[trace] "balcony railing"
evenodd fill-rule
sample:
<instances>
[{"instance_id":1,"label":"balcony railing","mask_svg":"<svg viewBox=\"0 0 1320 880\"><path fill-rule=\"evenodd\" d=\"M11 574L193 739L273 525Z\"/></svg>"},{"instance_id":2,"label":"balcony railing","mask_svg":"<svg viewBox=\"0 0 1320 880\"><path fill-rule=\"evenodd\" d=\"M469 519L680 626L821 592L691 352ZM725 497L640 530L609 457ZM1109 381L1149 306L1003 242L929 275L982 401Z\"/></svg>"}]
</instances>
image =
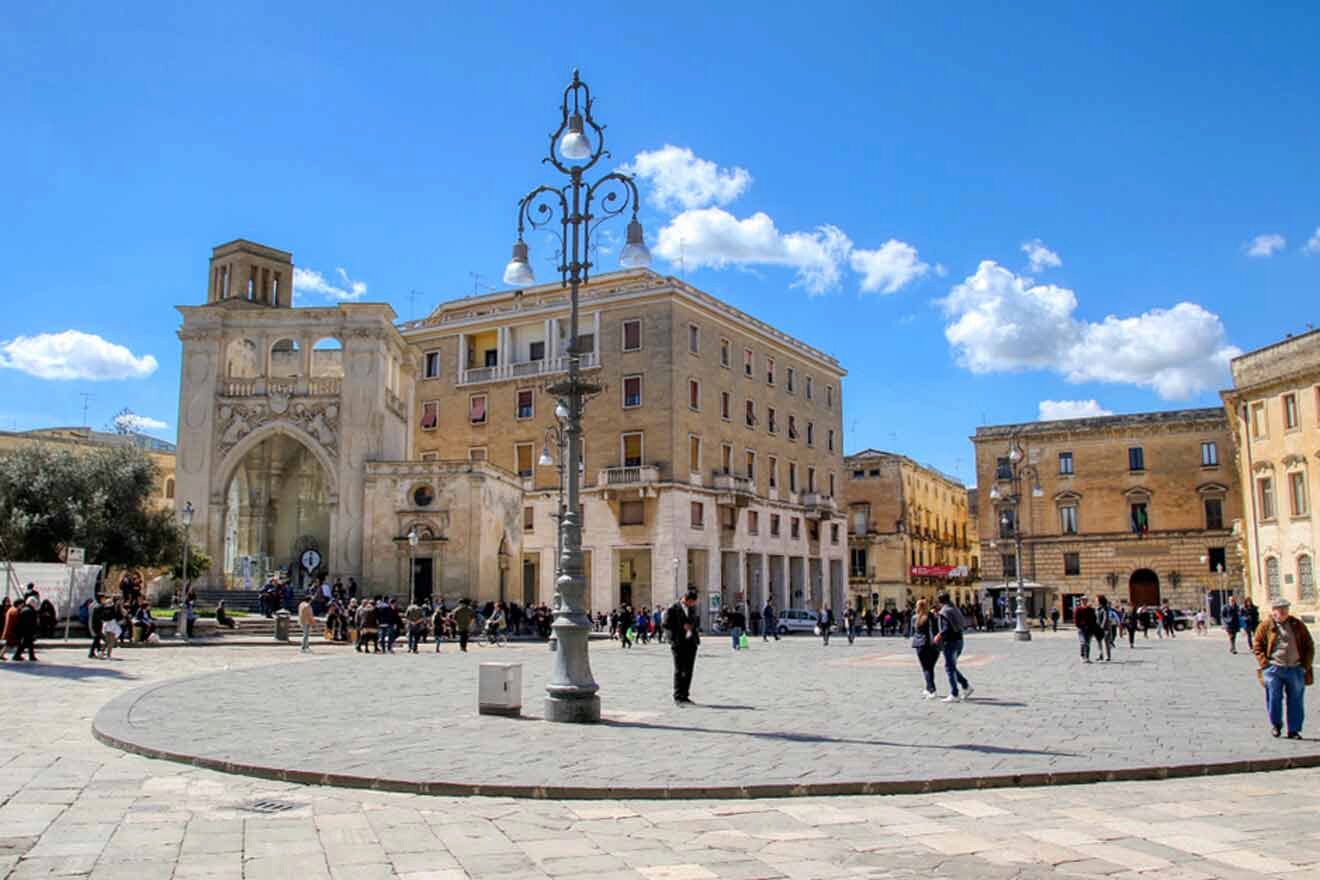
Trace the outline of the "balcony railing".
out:
<instances>
[{"instance_id":1,"label":"balcony railing","mask_svg":"<svg viewBox=\"0 0 1320 880\"><path fill-rule=\"evenodd\" d=\"M750 478L717 471L713 476L713 487L717 494L716 504L730 506L747 506L755 494L755 488L753 482Z\"/></svg>"},{"instance_id":2,"label":"balcony railing","mask_svg":"<svg viewBox=\"0 0 1320 880\"><path fill-rule=\"evenodd\" d=\"M613 467L601 469L598 474L598 487L603 488L653 484L659 482L659 468L654 465L640 465L636 466Z\"/></svg>"},{"instance_id":3,"label":"balcony railing","mask_svg":"<svg viewBox=\"0 0 1320 880\"><path fill-rule=\"evenodd\" d=\"M495 366L470 368L460 371L459 385L468 385L530 377L567 371L570 357L563 355L555 358L504 364ZM591 369L599 366L599 356L593 352L579 356L581 369Z\"/></svg>"},{"instance_id":4,"label":"balcony railing","mask_svg":"<svg viewBox=\"0 0 1320 880\"><path fill-rule=\"evenodd\" d=\"M301 378L297 377L267 378L253 378L223 379L221 385L221 395L227 397L262 397L270 395L301 396L336 396L340 394L343 380L339 377L323 377Z\"/></svg>"},{"instance_id":5,"label":"balcony railing","mask_svg":"<svg viewBox=\"0 0 1320 880\"><path fill-rule=\"evenodd\" d=\"M807 517L815 519L829 519L836 511L836 503L832 497L815 492L811 492L803 494L801 502L807 510Z\"/></svg>"}]
</instances>

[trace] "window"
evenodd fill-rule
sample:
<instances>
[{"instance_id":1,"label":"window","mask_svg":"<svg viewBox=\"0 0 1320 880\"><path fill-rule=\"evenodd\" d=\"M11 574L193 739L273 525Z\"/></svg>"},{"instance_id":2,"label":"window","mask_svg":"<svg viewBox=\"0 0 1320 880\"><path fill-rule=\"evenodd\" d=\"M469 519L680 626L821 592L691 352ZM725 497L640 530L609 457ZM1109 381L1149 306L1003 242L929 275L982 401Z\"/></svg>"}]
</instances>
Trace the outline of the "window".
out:
<instances>
[{"instance_id":1,"label":"window","mask_svg":"<svg viewBox=\"0 0 1320 880\"><path fill-rule=\"evenodd\" d=\"M438 426L438 401L427 401L422 404L420 423L421 429L426 431L433 430Z\"/></svg>"},{"instance_id":2,"label":"window","mask_svg":"<svg viewBox=\"0 0 1320 880\"><path fill-rule=\"evenodd\" d=\"M697 529L704 528L704 503L697 501L692 501L690 507L690 524L692 528Z\"/></svg>"},{"instance_id":3,"label":"window","mask_svg":"<svg viewBox=\"0 0 1320 880\"><path fill-rule=\"evenodd\" d=\"M530 506L525 506L523 510L523 528L524 532L530 532L534 531L534 508Z\"/></svg>"},{"instance_id":4,"label":"window","mask_svg":"<svg viewBox=\"0 0 1320 880\"><path fill-rule=\"evenodd\" d=\"M623 400L622 404L623 408L631 408L640 407L642 403L642 376L637 375L623 377Z\"/></svg>"},{"instance_id":5,"label":"window","mask_svg":"<svg viewBox=\"0 0 1320 880\"><path fill-rule=\"evenodd\" d=\"M737 518L738 512L736 507L729 506L719 507L722 529L730 531L736 531L737 525Z\"/></svg>"},{"instance_id":6,"label":"window","mask_svg":"<svg viewBox=\"0 0 1320 880\"><path fill-rule=\"evenodd\" d=\"M623 467L638 467L642 465L643 455L643 434L639 432L621 434L621 454Z\"/></svg>"},{"instance_id":7,"label":"window","mask_svg":"<svg viewBox=\"0 0 1320 880\"><path fill-rule=\"evenodd\" d=\"M771 385L775 385L775 360L771 357L766 357L766 364L767 384Z\"/></svg>"},{"instance_id":8,"label":"window","mask_svg":"<svg viewBox=\"0 0 1320 880\"><path fill-rule=\"evenodd\" d=\"M1076 552L1067 552L1063 554L1064 568L1064 572L1065 576L1080 576L1080 554Z\"/></svg>"},{"instance_id":9,"label":"window","mask_svg":"<svg viewBox=\"0 0 1320 880\"><path fill-rule=\"evenodd\" d=\"M1149 523L1148 504L1145 502L1135 502L1130 505L1130 522L1132 533L1142 536L1146 535L1149 531Z\"/></svg>"},{"instance_id":10,"label":"window","mask_svg":"<svg viewBox=\"0 0 1320 880\"><path fill-rule=\"evenodd\" d=\"M175 480L172 478L167 478L165 482L164 491L164 497L167 499L173 499L175 495Z\"/></svg>"},{"instance_id":11,"label":"window","mask_svg":"<svg viewBox=\"0 0 1320 880\"><path fill-rule=\"evenodd\" d=\"M745 475L752 483L755 489L755 473L756 453L751 450L745 450Z\"/></svg>"},{"instance_id":12,"label":"window","mask_svg":"<svg viewBox=\"0 0 1320 880\"><path fill-rule=\"evenodd\" d=\"M1128 449L1129 471L1142 471L1145 469L1144 462L1144 449L1141 447L1131 447Z\"/></svg>"},{"instance_id":13,"label":"window","mask_svg":"<svg viewBox=\"0 0 1320 880\"><path fill-rule=\"evenodd\" d=\"M809 400L813 399L814 391L814 380L809 376L805 378L804 394L806 399Z\"/></svg>"},{"instance_id":14,"label":"window","mask_svg":"<svg viewBox=\"0 0 1320 880\"><path fill-rule=\"evenodd\" d=\"M700 437L695 435L689 435L689 451L690 473L700 473L701 469L701 454L702 442Z\"/></svg>"},{"instance_id":15,"label":"window","mask_svg":"<svg viewBox=\"0 0 1320 880\"><path fill-rule=\"evenodd\" d=\"M1060 517L1060 527L1063 534L1078 534L1078 509L1076 505L1070 504L1059 507Z\"/></svg>"},{"instance_id":16,"label":"window","mask_svg":"<svg viewBox=\"0 0 1320 880\"><path fill-rule=\"evenodd\" d=\"M747 532L750 536L759 534L759 512L754 510L749 510L747 517Z\"/></svg>"},{"instance_id":17,"label":"window","mask_svg":"<svg viewBox=\"0 0 1320 880\"><path fill-rule=\"evenodd\" d=\"M779 537L781 530L781 516L778 514L770 514L769 521L770 537Z\"/></svg>"},{"instance_id":18,"label":"window","mask_svg":"<svg viewBox=\"0 0 1320 880\"><path fill-rule=\"evenodd\" d=\"M1275 557L1270 557L1265 560L1267 589L1268 595L1270 599L1279 598L1281 594L1280 585L1280 568L1278 559Z\"/></svg>"},{"instance_id":19,"label":"window","mask_svg":"<svg viewBox=\"0 0 1320 880\"><path fill-rule=\"evenodd\" d=\"M694 354L700 354L700 330L698 326L694 324L688 324L688 341L689 351Z\"/></svg>"},{"instance_id":20,"label":"window","mask_svg":"<svg viewBox=\"0 0 1320 880\"><path fill-rule=\"evenodd\" d=\"M1208 549L1207 557L1209 566L1210 573L1217 573L1221 571L1226 571L1226 548L1222 547L1212 547Z\"/></svg>"},{"instance_id":21,"label":"window","mask_svg":"<svg viewBox=\"0 0 1320 880\"><path fill-rule=\"evenodd\" d=\"M999 537L1001 540L1006 539L1012 539L1015 533L1016 513L1012 508L1005 508L1000 511L999 522Z\"/></svg>"},{"instance_id":22,"label":"window","mask_svg":"<svg viewBox=\"0 0 1320 880\"><path fill-rule=\"evenodd\" d=\"M1289 474L1289 493L1292 516L1306 516L1309 512L1309 502L1307 494L1306 475L1304 471L1297 471Z\"/></svg>"},{"instance_id":23,"label":"window","mask_svg":"<svg viewBox=\"0 0 1320 880\"><path fill-rule=\"evenodd\" d=\"M642 346L641 337L641 323L640 319L623 320L622 327L622 350L627 352L640 350Z\"/></svg>"},{"instance_id":24,"label":"window","mask_svg":"<svg viewBox=\"0 0 1320 880\"><path fill-rule=\"evenodd\" d=\"M469 419L472 424L477 425L485 424L487 420L487 396L483 394L470 395L469 404Z\"/></svg>"},{"instance_id":25,"label":"window","mask_svg":"<svg viewBox=\"0 0 1320 880\"><path fill-rule=\"evenodd\" d=\"M732 474L732 458L733 448L731 444L721 444L721 474Z\"/></svg>"},{"instance_id":26,"label":"window","mask_svg":"<svg viewBox=\"0 0 1320 880\"><path fill-rule=\"evenodd\" d=\"M1259 402L1252 405L1250 410L1251 432L1253 439L1260 439L1266 436L1267 432L1266 413L1266 407L1264 402Z\"/></svg>"},{"instance_id":27,"label":"window","mask_svg":"<svg viewBox=\"0 0 1320 880\"><path fill-rule=\"evenodd\" d=\"M640 525L644 524L644 501L640 500L626 500L620 502L619 513L620 525Z\"/></svg>"},{"instance_id":28,"label":"window","mask_svg":"<svg viewBox=\"0 0 1320 880\"><path fill-rule=\"evenodd\" d=\"M1011 462L1009 457L998 457L996 461L996 480L1012 480L1012 473Z\"/></svg>"},{"instance_id":29,"label":"window","mask_svg":"<svg viewBox=\"0 0 1320 880\"><path fill-rule=\"evenodd\" d=\"M1270 520L1275 518L1275 508L1272 478L1264 477L1257 480L1258 498L1260 509L1260 515L1263 520Z\"/></svg>"},{"instance_id":30,"label":"window","mask_svg":"<svg viewBox=\"0 0 1320 880\"><path fill-rule=\"evenodd\" d=\"M831 452L835 451L835 433L834 429L829 429L827 433L827 449Z\"/></svg>"},{"instance_id":31,"label":"window","mask_svg":"<svg viewBox=\"0 0 1320 880\"><path fill-rule=\"evenodd\" d=\"M1220 498L1207 498L1204 500L1205 520L1205 528L1209 530L1220 530L1224 528L1223 509L1223 500Z\"/></svg>"},{"instance_id":32,"label":"window","mask_svg":"<svg viewBox=\"0 0 1320 880\"><path fill-rule=\"evenodd\" d=\"M869 514L869 505L857 505L852 510L852 523L851 525L852 533L856 535L862 535L866 534L868 530Z\"/></svg>"},{"instance_id":33,"label":"window","mask_svg":"<svg viewBox=\"0 0 1320 880\"><path fill-rule=\"evenodd\" d=\"M786 376L786 391L791 394L795 392L795 369L788 366Z\"/></svg>"},{"instance_id":34,"label":"window","mask_svg":"<svg viewBox=\"0 0 1320 880\"><path fill-rule=\"evenodd\" d=\"M516 419L529 419L533 417L534 406L533 403L533 391L530 389L519 389L516 394Z\"/></svg>"},{"instance_id":35,"label":"window","mask_svg":"<svg viewBox=\"0 0 1320 880\"><path fill-rule=\"evenodd\" d=\"M745 401L745 422L747 427L752 428L757 424L755 402L749 399Z\"/></svg>"},{"instance_id":36,"label":"window","mask_svg":"<svg viewBox=\"0 0 1320 880\"><path fill-rule=\"evenodd\" d=\"M831 544L835 545L839 545L840 526L836 523L831 523L830 530Z\"/></svg>"},{"instance_id":37,"label":"window","mask_svg":"<svg viewBox=\"0 0 1320 880\"><path fill-rule=\"evenodd\" d=\"M774 407L767 407L767 427L770 434L777 434L777 422L776 411Z\"/></svg>"},{"instance_id":38,"label":"window","mask_svg":"<svg viewBox=\"0 0 1320 880\"><path fill-rule=\"evenodd\" d=\"M1297 399L1295 394L1290 393L1283 396L1282 400L1283 404L1284 424L1286 430L1291 430L1297 428L1299 424L1299 416L1298 412Z\"/></svg>"},{"instance_id":39,"label":"window","mask_svg":"<svg viewBox=\"0 0 1320 880\"><path fill-rule=\"evenodd\" d=\"M826 407L832 409L834 404L834 387L831 385L826 385Z\"/></svg>"},{"instance_id":40,"label":"window","mask_svg":"<svg viewBox=\"0 0 1320 880\"><path fill-rule=\"evenodd\" d=\"M468 449L468 461L486 461L488 457L486 447L473 447Z\"/></svg>"},{"instance_id":41,"label":"window","mask_svg":"<svg viewBox=\"0 0 1320 880\"><path fill-rule=\"evenodd\" d=\"M797 466L796 462L789 462L788 469L789 491L792 492L797 492Z\"/></svg>"},{"instance_id":42,"label":"window","mask_svg":"<svg viewBox=\"0 0 1320 880\"><path fill-rule=\"evenodd\" d=\"M1211 467L1218 466L1217 443L1212 441L1201 442L1201 467Z\"/></svg>"},{"instance_id":43,"label":"window","mask_svg":"<svg viewBox=\"0 0 1320 880\"><path fill-rule=\"evenodd\" d=\"M420 456L420 461L439 461L439 454L436 452L423 452Z\"/></svg>"},{"instance_id":44,"label":"window","mask_svg":"<svg viewBox=\"0 0 1320 880\"><path fill-rule=\"evenodd\" d=\"M1072 452L1060 452L1058 456L1059 462L1059 475L1074 475L1074 465Z\"/></svg>"},{"instance_id":45,"label":"window","mask_svg":"<svg viewBox=\"0 0 1320 880\"><path fill-rule=\"evenodd\" d=\"M689 379L689 408L695 411L700 411L700 384L698 380Z\"/></svg>"},{"instance_id":46,"label":"window","mask_svg":"<svg viewBox=\"0 0 1320 880\"><path fill-rule=\"evenodd\" d=\"M806 445L810 447L814 445L814 423L809 421L806 425Z\"/></svg>"},{"instance_id":47,"label":"window","mask_svg":"<svg viewBox=\"0 0 1320 880\"><path fill-rule=\"evenodd\" d=\"M533 470L533 449L534 447L532 443L519 443L515 445L515 469L518 475L525 478L532 476Z\"/></svg>"},{"instance_id":48,"label":"window","mask_svg":"<svg viewBox=\"0 0 1320 880\"><path fill-rule=\"evenodd\" d=\"M1016 557L1012 554L1001 554L1002 565L1003 573L1006 578L1012 577L1016 577L1017 573Z\"/></svg>"},{"instance_id":49,"label":"window","mask_svg":"<svg viewBox=\"0 0 1320 880\"><path fill-rule=\"evenodd\" d=\"M769 488L773 489L777 488L777 458L771 455L768 459L768 484Z\"/></svg>"},{"instance_id":50,"label":"window","mask_svg":"<svg viewBox=\"0 0 1320 880\"><path fill-rule=\"evenodd\" d=\"M721 418L725 420L731 420L731 396L730 392L722 391L721 396L720 410Z\"/></svg>"},{"instance_id":51,"label":"window","mask_svg":"<svg viewBox=\"0 0 1320 880\"><path fill-rule=\"evenodd\" d=\"M594 333L579 333L577 345L574 349L574 353L581 354L591 354L595 352L595 344Z\"/></svg>"},{"instance_id":52,"label":"window","mask_svg":"<svg viewBox=\"0 0 1320 880\"><path fill-rule=\"evenodd\" d=\"M807 471L807 482L806 491L809 493L816 493L816 468L813 466L808 466Z\"/></svg>"},{"instance_id":53,"label":"window","mask_svg":"<svg viewBox=\"0 0 1320 880\"><path fill-rule=\"evenodd\" d=\"M720 363L722 367L727 368L731 367L731 342L726 338L721 338L720 343Z\"/></svg>"},{"instance_id":54,"label":"window","mask_svg":"<svg viewBox=\"0 0 1320 880\"><path fill-rule=\"evenodd\" d=\"M754 373L754 355L751 349L744 349L744 372L746 377L751 378Z\"/></svg>"},{"instance_id":55,"label":"window","mask_svg":"<svg viewBox=\"0 0 1320 880\"><path fill-rule=\"evenodd\" d=\"M431 351L424 354L424 378L430 379L439 377L440 373L440 353L437 351Z\"/></svg>"},{"instance_id":56,"label":"window","mask_svg":"<svg viewBox=\"0 0 1320 880\"><path fill-rule=\"evenodd\" d=\"M1304 601L1315 601L1316 595L1314 571L1312 557L1304 554L1298 557L1297 566L1299 583L1300 599Z\"/></svg>"},{"instance_id":57,"label":"window","mask_svg":"<svg viewBox=\"0 0 1320 880\"><path fill-rule=\"evenodd\" d=\"M834 472L828 475L828 496L832 498L835 494L836 485Z\"/></svg>"},{"instance_id":58,"label":"window","mask_svg":"<svg viewBox=\"0 0 1320 880\"><path fill-rule=\"evenodd\" d=\"M796 540L800 538L800 520L797 516L790 519L790 538Z\"/></svg>"},{"instance_id":59,"label":"window","mask_svg":"<svg viewBox=\"0 0 1320 880\"><path fill-rule=\"evenodd\" d=\"M791 414L788 418L787 436L790 441L794 441L798 438L798 434L795 416Z\"/></svg>"},{"instance_id":60,"label":"window","mask_svg":"<svg viewBox=\"0 0 1320 880\"><path fill-rule=\"evenodd\" d=\"M545 360L545 341L534 341L529 343L529 361L534 362Z\"/></svg>"},{"instance_id":61,"label":"window","mask_svg":"<svg viewBox=\"0 0 1320 880\"><path fill-rule=\"evenodd\" d=\"M857 578L861 578L866 577L867 561L867 552L865 547L855 547L850 549L850 577Z\"/></svg>"}]
</instances>

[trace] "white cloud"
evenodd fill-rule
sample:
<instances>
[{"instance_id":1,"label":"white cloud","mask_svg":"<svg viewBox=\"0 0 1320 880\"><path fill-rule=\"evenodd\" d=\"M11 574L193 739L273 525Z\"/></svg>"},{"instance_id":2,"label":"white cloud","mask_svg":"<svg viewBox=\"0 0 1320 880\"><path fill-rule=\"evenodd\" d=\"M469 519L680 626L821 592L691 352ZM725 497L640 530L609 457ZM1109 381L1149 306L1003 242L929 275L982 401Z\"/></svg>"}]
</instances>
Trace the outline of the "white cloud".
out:
<instances>
[{"instance_id":1,"label":"white cloud","mask_svg":"<svg viewBox=\"0 0 1320 880\"><path fill-rule=\"evenodd\" d=\"M168 423L152 418L135 414L130 412L126 412L116 416L113 423L119 430L127 432L140 432L167 429Z\"/></svg>"},{"instance_id":2,"label":"white cloud","mask_svg":"<svg viewBox=\"0 0 1320 880\"><path fill-rule=\"evenodd\" d=\"M344 268L338 267L335 271L339 278L339 284L333 283L325 278L320 272L296 267L294 271L294 296L314 294L336 301L357 301L368 292L367 283L352 280Z\"/></svg>"},{"instance_id":3,"label":"white cloud","mask_svg":"<svg viewBox=\"0 0 1320 880\"><path fill-rule=\"evenodd\" d=\"M1048 268L1057 268L1062 266L1062 259L1057 253L1046 247L1039 238L1021 244L1021 250L1027 255L1031 271L1038 274Z\"/></svg>"},{"instance_id":4,"label":"white cloud","mask_svg":"<svg viewBox=\"0 0 1320 880\"><path fill-rule=\"evenodd\" d=\"M660 230L654 250L656 254L672 263L682 262L688 268L766 265L778 265L796 268L797 276L793 286L802 287L812 294L819 294L839 286L841 268L848 256L853 244L838 226L824 225L811 232L781 233L767 214L759 212L741 220L721 208L712 207L681 212Z\"/></svg>"},{"instance_id":5,"label":"white cloud","mask_svg":"<svg viewBox=\"0 0 1320 880\"><path fill-rule=\"evenodd\" d=\"M728 204L745 192L752 182L751 174L742 167L721 168L714 162L697 157L690 148L666 145L657 150L640 152L623 170L650 184L648 199L660 209L675 212Z\"/></svg>"},{"instance_id":6,"label":"white cloud","mask_svg":"<svg viewBox=\"0 0 1320 880\"><path fill-rule=\"evenodd\" d=\"M44 333L33 336L19 336L11 340L0 341L0 367L15 369L41 379L60 380L89 380L96 381L146 378L156 371L159 362L151 355L135 356L128 348L108 341L99 336L74 330L67 330L59 333Z\"/></svg>"},{"instance_id":7,"label":"white cloud","mask_svg":"<svg viewBox=\"0 0 1320 880\"><path fill-rule=\"evenodd\" d=\"M1286 239L1280 234L1263 234L1255 237L1243 247L1248 257L1259 258L1267 258L1280 251L1286 247Z\"/></svg>"},{"instance_id":8,"label":"white cloud","mask_svg":"<svg viewBox=\"0 0 1320 880\"><path fill-rule=\"evenodd\" d=\"M1133 317L1109 316L1097 323L1076 318L1078 300L1072 289L1035 283L989 260L981 262L976 272L955 286L941 304L949 320L944 332L961 364L976 373L1006 372L1033 369L1054 371L1073 383L1092 381L1130 384L1154 389L1163 399L1183 398L1217 385L1226 378L1227 362L1241 351L1228 343L1220 317L1191 302L1181 302L1168 309L1154 309Z\"/></svg>"},{"instance_id":9,"label":"white cloud","mask_svg":"<svg viewBox=\"0 0 1320 880\"><path fill-rule=\"evenodd\" d=\"M1048 421L1089 418L1112 415L1112 411L1104 408L1094 399L1084 400L1042 400L1039 404L1039 421Z\"/></svg>"},{"instance_id":10,"label":"white cloud","mask_svg":"<svg viewBox=\"0 0 1320 880\"><path fill-rule=\"evenodd\" d=\"M1314 236L1313 234L1304 247L1304 251L1308 254L1320 254L1320 227L1317 227Z\"/></svg>"},{"instance_id":11,"label":"white cloud","mask_svg":"<svg viewBox=\"0 0 1320 880\"><path fill-rule=\"evenodd\" d=\"M930 270L930 266L919 259L917 249L909 244L891 238L876 250L853 249L850 255L850 264L853 270L861 275L861 290L867 292L894 293L910 282L924 275Z\"/></svg>"}]
</instances>

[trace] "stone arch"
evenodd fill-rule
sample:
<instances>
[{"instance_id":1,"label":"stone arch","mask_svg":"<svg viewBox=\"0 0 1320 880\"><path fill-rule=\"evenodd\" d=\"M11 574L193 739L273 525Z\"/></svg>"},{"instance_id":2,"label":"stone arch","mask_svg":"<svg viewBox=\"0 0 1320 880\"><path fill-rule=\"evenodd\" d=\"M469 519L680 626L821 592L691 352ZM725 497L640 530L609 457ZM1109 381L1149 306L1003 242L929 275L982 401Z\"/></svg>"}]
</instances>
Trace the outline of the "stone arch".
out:
<instances>
[{"instance_id":1,"label":"stone arch","mask_svg":"<svg viewBox=\"0 0 1320 880\"><path fill-rule=\"evenodd\" d=\"M304 445L318 461L324 470L328 479L330 502L337 503L339 494L337 466L336 459L307 432L295 423L283 420L265 424L243 437L225 454L217 468L216 479L212 485L221 487L218 491L223 494L234 474L248 453L266 439L279 434L288 436ZM223 496L219 500L223 504Z\"/></svg>"},{"instance_id":2,"label":"stone arch","mask_svg":"<svg viewBox=\"0 0 1320 880\"><path fill-rule=\"evenodd\" d=\"M279 338L271 344L268 353L268 368L267 372L269 378L294 378L302 374L302 344L299 338L289 336Z\"/></svg>"},{"instance_id":3,"label":"stone arch","mask_svg":"<svg viewBox=\"0 0 1320 880\"><path fill-rule=\"evenodd\" d=\"M343 343L337 336L328 335L318 339L313 345L311 355L311 377L316 378L320 377L331 378L344 378Z\"/></svg>"},{"instance_id":4,"label":"stone arch","mask_svg":"<svg viewBox=\"0 0 1320 880\"><path fill-rule=\"evenodd\" d=\"M236 379L249 379L258 378L260 373L259 350L256 343L248 338L240 337L229 341L225 349L225 378Z\"/></svg>"},{"instance_id":5,"label":"stone arch","mask_svg":"<svg viewBox=\"0 0 1320 880\"><path fill-rule=\"evenodd\" d=\"M1160 581L1157 573L1152 568L1138 568L1132 572L1129 578L1129 600L1132 607L1158 605L1160 601Z\"/></svg>"}]
</instances>

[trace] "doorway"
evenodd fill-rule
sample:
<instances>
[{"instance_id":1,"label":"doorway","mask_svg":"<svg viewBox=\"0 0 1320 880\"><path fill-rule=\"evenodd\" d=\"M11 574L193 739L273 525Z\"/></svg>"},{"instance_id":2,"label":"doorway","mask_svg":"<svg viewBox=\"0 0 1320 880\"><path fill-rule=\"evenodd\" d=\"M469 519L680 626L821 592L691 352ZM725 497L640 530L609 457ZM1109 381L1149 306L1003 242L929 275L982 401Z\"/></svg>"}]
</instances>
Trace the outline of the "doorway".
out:
<instances>
[{"instance_id":1,"label":"doorway","mask_svg":"<svg viewBox=\"0 0 1320 880\"><path fill-rule=\"evenodd\" d=\"M413 603L420 605L431 599L433 592L433 560L429 557L420 557L413 560L413 582L414 590Z\"/></svg>"},{"instance_id":2,"label":"doorway","mask_svg":"<svg viewBox=\"0 0 1320 880\"><path fill-rule=\"evenodd\" d=\"M524 608L536 606L537 572L537 566L534 559L524 558L522 570L522 603Z\"/></svg>"},{"instance_id":3,"label":"doorway","mask_svg":"<svg viewBox=\"0 0 1320 880\"><path fill-rule=\"evenodd\" d=\"M1130 578L1129 585L1129 600L1134 607L1147 606L1157 606L1160 602L1160 588L1158 576L1154 571L1145 568L1134 571Z\"/></svg>"}]
</instances>

